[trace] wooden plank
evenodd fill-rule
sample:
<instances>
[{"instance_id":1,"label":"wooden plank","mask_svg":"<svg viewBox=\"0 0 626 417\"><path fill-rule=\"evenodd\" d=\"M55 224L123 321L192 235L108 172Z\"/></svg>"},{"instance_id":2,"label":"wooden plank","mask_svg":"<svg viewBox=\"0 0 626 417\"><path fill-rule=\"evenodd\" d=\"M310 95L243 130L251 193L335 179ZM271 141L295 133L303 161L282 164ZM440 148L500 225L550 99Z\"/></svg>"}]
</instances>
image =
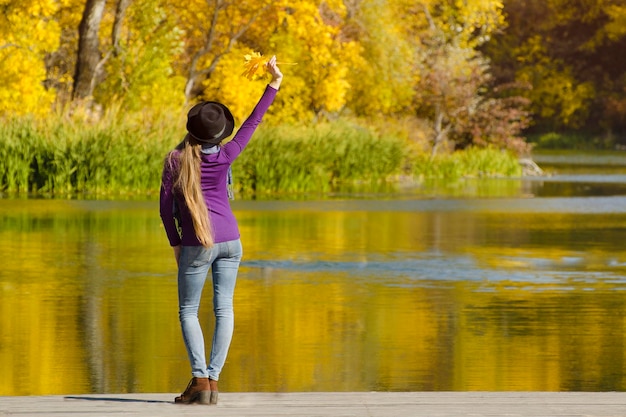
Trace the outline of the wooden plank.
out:
<instances>
[{"instance_id":1,"label":"wooden plank","mask_svg":"<svg viewBox=\"0 0 626 417\"><path fill-rule=\"evenodd\" d=\"M341 417L356 416L379 417L415 416L436 417L514 417L518 416L531 417L607 417L626 416L626 393L614 393L502 392L352 392L338 393L313 392L309 393L220 393L218 406L186 405L173 404L173 398L178 394L107 394L52 396L0 397L0 416L39 417L83 416L92 417L108 416L167 417L174 416L257 417L272 416L309 417L326 416Z\"/></svg>"}]
</instances>

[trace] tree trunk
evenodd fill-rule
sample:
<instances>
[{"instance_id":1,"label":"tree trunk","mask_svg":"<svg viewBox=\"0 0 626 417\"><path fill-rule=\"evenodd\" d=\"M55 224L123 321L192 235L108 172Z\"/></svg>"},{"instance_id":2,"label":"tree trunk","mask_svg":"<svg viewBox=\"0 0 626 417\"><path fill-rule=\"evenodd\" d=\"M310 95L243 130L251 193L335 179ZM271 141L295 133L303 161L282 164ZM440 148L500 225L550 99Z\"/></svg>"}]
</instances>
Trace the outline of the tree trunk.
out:
<instances>
[{"instance_id":1,"label":"tree trunk","mask_svg":"<svg viewBox=\"0 0 626 417\"><path fill-rule=\"evenodd\" d=\"M131 4L132 0L119 0L117 3L114 22L112 30L112 38L113 54L116 55L118 54L120 35L122 27L122 23L125 17L126 11Z\"/></svg>"},{"instance_id":2,"label":"tree trunk","mask_svg":"<svg viewBox=\"0 0 626 417\"><path fill-rule=\"evenodd\" d=\"M98 34L106 0L87 0L81 22L79 28L79 39L78 52L74 80L73 99L83 99L91 96L94 88L98 65L100 58L99 41Z\"/></svg>"},{"instance_id":3,"label":"tree trunk","mask_svg":"<svg viewBox=\"0 0 626 417\"><path fill-rule=\"evenodd\" d=\"M435 137L433 141L433 146L431 150L430 159L431 160L435 157L440 145L446 140L450 125L443 127L445 115L441 105L437 104L435 107L436 112L435 117L434 129L435 131Z\"/></svg>"}]
</instances>

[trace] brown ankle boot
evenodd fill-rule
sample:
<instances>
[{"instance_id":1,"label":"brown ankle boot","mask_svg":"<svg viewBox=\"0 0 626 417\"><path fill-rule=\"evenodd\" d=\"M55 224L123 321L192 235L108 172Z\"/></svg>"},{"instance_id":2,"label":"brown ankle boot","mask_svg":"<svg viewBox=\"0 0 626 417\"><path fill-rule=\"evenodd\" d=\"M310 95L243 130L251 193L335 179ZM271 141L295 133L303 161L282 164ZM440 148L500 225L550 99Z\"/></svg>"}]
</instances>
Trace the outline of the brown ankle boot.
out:
<instances>
[{"instance_id":1,"label":"brown ankle boot","mask_svg":"<svg viewBox=\"0 0 626 417\"><path fill-rule=\"evenodd\" d=\"M218 400L218 388L217 381L215 380L209 379L210 397L210 404L214 405L217 404Z\"/></svg>"},{"instance_id":2,"label":"brown ankle boot","mask_svg":"<svg viewBox=\"0 0 626 417\"><path fill-rule=\"evenodd\" d=\"M209 378L193 377L190 381L185 391L180 396L175 398L175 403L190 404L190 403L209 404L211 403L211 393L209 385Z\"/></svg>"}]
</instances>

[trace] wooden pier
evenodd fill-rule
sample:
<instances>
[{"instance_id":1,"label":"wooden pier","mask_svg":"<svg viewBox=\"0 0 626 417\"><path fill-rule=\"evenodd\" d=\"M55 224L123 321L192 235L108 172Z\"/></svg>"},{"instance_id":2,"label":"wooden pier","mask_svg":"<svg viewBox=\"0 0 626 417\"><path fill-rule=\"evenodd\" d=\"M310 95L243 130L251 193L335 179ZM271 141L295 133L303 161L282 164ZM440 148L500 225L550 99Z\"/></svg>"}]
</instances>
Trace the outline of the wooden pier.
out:
<instances>
[{"instance_id":1,"label":"wooden pier","mask_svg":"<svg viewBox=\"0 0 626 417\"><path fill-rule=\"evenodd\" d=\"M265 416L311 417L322 416L344 417L353 416L382 417L416 416L433 417L455 416L472 417L493 416L502 417L522 416L553 417L611 417L626 416L626 393L608 392L604 393L572 392L310 392L306 393L220 393L219 404L215 406L174 404L173 399L177 393L131 394L65 395L12 397L0 395L0 416L33 417L65 417L134 416L138 417L203 416L219 417L224 416L250 417Z\"/></svg>"}]
</instances>

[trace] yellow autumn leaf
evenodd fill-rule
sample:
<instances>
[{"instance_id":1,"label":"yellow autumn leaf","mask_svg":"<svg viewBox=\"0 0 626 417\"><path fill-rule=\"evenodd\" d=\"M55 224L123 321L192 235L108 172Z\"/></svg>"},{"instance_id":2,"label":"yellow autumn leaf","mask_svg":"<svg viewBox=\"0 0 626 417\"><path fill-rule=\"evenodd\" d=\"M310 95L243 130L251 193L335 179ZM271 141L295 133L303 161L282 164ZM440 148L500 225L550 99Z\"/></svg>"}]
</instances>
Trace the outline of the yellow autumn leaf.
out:
<instances>
[{"instance_id":1,"label":"yellow autumn leaf","mask_svg":"<svg viewBox=\"0 0 626 417\"><path fill-rule=\"evenodd\" d=\"M245 55L244 71L241 75L251 80L252 80L257 73L259 69L264 73L266 70L266 65L268 60L264 58L261 54L257 52L253 52L253 53Z\"/></svg>"},{"instance_id":2,"label":"yellow autumn leaf","mask_svg":"<svg viewBox=\"0 0 626 417\"><path fill-rule=\"evenodd\" d=\"M262 54L258 52L251 52L253 53L244 55L245 60L244 67L244 71L241 75L251 80L253 80L259 70L264 74L268 71L266 66L269 60L262 56ZM295 65L295 63L285 63L277 62L278 65Z\"/></svg>"}]
</instances>

